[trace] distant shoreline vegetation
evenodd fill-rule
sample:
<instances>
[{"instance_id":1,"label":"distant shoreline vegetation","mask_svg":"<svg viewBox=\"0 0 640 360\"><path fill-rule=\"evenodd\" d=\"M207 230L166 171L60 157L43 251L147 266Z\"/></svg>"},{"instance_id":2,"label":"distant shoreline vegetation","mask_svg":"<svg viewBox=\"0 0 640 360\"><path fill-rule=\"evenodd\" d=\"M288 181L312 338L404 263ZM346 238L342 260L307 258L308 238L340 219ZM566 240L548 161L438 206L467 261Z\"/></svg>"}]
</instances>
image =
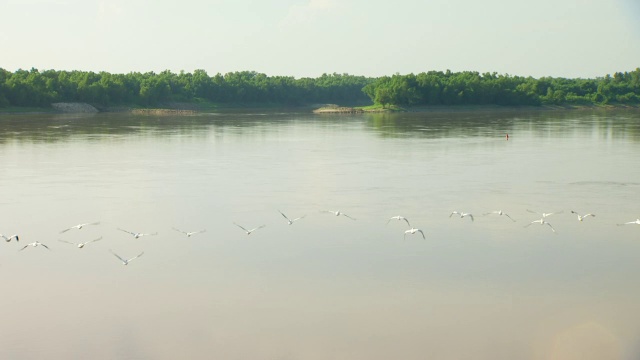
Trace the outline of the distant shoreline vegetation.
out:
<instances>
[{"instance_id":1,"label":"distant shoreline vegetation","mask_svg":"<svg viewBox=\"0 0 640 360\"><path fill-rule=\"evenodd\" d=\"M67 102L80 102L89 104L103 111L125 107L152 108L174 103L208 106L212 104L234 105L268 104L282 106L309 106L313 104L368 105L372 103L380 108L476 105L523 106L557 105L564 106L617 105L640 105L640 68L627 72L618 72L593 79L539 78L472 72L431 71L416 74L386 76L375 78L345 74L324 74L317 78L297 78L286 76L270 76L252 71L234 72L210 76L203 70L196 70L192 73L152 72L143 73L113 74L102 72L39 70L35 69L10 72L0 67L0 111L12 108L48 108L52 103Z\"/></svg>"}]
</instances>

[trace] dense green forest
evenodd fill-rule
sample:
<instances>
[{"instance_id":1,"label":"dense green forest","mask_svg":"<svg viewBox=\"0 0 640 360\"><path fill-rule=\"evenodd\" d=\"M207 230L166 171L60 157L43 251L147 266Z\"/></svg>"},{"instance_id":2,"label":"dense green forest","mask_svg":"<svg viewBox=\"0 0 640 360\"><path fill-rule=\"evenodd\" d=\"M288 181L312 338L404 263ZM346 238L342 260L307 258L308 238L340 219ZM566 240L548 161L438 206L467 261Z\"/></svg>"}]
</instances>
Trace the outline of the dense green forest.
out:
<instances>
[{"instance_id":1,"label":"dense green forest","mask_svg":"<svg viewBox=\"0 0 640 360\"><path fill-rule=\"evenodd\" d=\"M317 78L297 78L285 76L271 76L251 71L235 72L210 76L203 70L176 74L169 71L140 73L112 74L106 72L17 70L13 73L0 68L0 107L45 107L55 102L86 102L99 108L136 105L146 107L178 102L206 102L224 104L236 104L267 103L293 106L324 103L349 104L362 104L371 102L385 106L474 105L612 104L640 104L640 67L630 72L619 72L594 79L538 78L471 72L431 71L424 73L371 78L346 74L324 74Z\"/></svg>"}]
</instances>

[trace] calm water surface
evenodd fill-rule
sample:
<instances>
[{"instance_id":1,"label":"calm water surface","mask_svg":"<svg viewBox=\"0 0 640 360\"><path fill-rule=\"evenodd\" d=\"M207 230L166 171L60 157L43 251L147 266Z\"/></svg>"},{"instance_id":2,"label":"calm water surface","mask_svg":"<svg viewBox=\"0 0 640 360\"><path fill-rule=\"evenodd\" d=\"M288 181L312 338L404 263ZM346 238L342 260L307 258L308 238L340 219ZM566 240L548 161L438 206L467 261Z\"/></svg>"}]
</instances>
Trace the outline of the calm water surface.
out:
<instances>
[{"instance_id":1,"label":"calm water surface","mask_svg":"<svg viewBox=\"0 0 640 360\"><path fill-rule=\"evenodd\" d=\"M640 358L640 260L640 225L615 226L640 217L640 112L558 112L485 112L331 116L290 113L212 114L178 117L163 117L104 114L89 116L43 115L0 115L0 233L20 235L20 242L0 243L0 359L13 359L617 359ZM547 218L557 232L546 226L524 226L541 216L528 212L564 212ZM387 218L402 214L426 234L403 236L408 224ZM144 251L144 255L124 267L109 249L128 259ZM475 221L448 216L454 210L474 213ZM96 221L101 224L59 234L72 225ZM292 217L307 216L289 227L277 209ZM159 234L136 239L119 229ZM59 241L82 242L103 236L82 249ZM50 252L41 247L17 250L36 240L50 246ZM571 211L597 214L580 223ZM482 214L501 209L516 220ZM334 216L322 210L340 210L358 220ZM189 231L207 230L188 239L173 228ZM267 226L247 236L234 222L248 228Z\"/></svg>"}]
</instances>

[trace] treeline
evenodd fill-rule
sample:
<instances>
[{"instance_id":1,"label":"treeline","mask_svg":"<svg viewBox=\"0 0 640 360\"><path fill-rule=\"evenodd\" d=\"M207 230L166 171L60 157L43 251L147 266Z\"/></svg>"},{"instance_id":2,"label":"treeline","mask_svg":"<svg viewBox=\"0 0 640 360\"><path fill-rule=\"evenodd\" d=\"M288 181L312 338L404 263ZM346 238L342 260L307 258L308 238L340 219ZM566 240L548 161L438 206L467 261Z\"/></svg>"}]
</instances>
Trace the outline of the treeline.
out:
<instances>
[{"instance_id":1,"label":"treeline","mask_svg":"<svg viewBox=\"0 0 640 360\"><path fill-rule=\"evenodd\" d=\"M151 106L176 102L190 102L205 101L219 103L270 103L288 105L323 103L362 103L370 101L361 89L375 79L345 74L324 74L317 78L298 78L283 76L268 76L253 71L233 72L222 75L209 76L204 70L196 70L192 73L164 71L160 73L149 72L145 73L111 74L106 72L64 71L48 70L40 72L36 69L20 70L12 73L0 68L0 107L15 106L47 106L55 102L84 102L99 107L136 104L142 106Z\"/></svg>"},{"instance_id":2,"label":"treeline","mask_svg":"<svg viewBox=\"0 0 640 360\"><path fill-rule=\"evenodd\" d=\"M85 102L98 107L125 105L155 106L175 102L197 102L202 101L233 104L268 103L287 105L297 105L327 103L348 104L360 104L371 101L377 104L407 106L462 105L623 104L640 104L640 67L630 72L619 72L596 79L536 78L473 72L430 71L425 73L387 76L373 78L343 74L324 74L317 78L297 78L285 76L271 76L251 71L234 72L210 76L203 70L196 70L192 73L164 71L160 73L149 72L145 73L112 74L105 72L19 70L13 73L0 68L0 107L15 106L28 106L43 107L55 102Z\"/></svg>"},{"instance_id":3,"label":"treeline","mask_svg":"<svg viewBox=\"0 0 640 360\"><path fill-rule=\"evenodd\" d=\"M640 67L631 72L617 72L613 76L607 75L601 78L591 79L573 79L545 77L537 79L530 77L525 77L466 71L456 73L449 71L444 72L432 71L425 73L404 75L384 76L365 86L363 90L375 103L385 105L389 104L411 106L440 105L484 105L488 104L501 105L582 104L640 104Z\"/></svg>"}]
</instances>

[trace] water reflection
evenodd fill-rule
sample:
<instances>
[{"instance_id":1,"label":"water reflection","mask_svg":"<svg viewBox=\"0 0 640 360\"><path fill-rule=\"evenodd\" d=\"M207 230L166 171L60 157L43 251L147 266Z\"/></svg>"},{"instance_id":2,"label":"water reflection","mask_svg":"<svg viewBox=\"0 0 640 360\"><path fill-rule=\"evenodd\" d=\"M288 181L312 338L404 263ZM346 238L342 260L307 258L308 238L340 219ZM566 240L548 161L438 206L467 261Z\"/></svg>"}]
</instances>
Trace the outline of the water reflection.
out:
<instances>
[{"instance_id":1,"label":"water reflection","mask_svg":"<svg viewBox=\"0 0 640 360\"><path fill-rule=\"evenodd\" d=\"M522 133L540 138L558 138L576 134L581 137L598 137L604 139L628 139L636 141L640 139L640 116L637 111L542 111L520 112L498 111L466 112L378 113L354 115L319 115L304 113L265 112L259 113L230 112L226 113L206 113L187 116L164 116L121 114L62 114L0 115L0 131L3 135L0 142L11 140L38 142L51 142L64 141L75 136L93 137L99 139L105 136L137 135L144 136L163 136L171 134L185 134L194 135L212 132L220 136L229 133L238 134L237 130L250 129L252 136L277 132L282 127L300 124L323 131L345 131L345 125L351 124L353 129L367 128L386 138L415 137L420 138L475 137L517 136Z\"/></svg>"}]
</instances>

